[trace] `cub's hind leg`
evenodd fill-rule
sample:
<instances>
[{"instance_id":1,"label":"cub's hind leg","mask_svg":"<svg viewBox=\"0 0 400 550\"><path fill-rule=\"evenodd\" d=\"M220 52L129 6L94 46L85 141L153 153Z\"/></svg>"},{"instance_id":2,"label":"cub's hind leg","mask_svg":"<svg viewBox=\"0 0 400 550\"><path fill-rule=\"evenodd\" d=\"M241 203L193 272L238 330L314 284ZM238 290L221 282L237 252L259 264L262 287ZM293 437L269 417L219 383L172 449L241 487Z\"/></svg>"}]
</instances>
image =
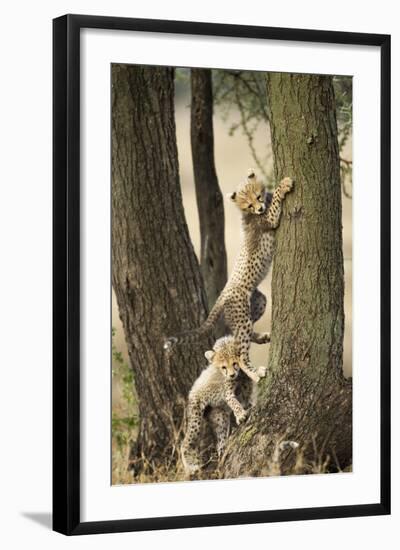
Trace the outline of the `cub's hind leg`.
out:
<instances>
[{"instance_id":1,"label":"cub's hind leg","mask_svg":"<svg viewBox=\"0 0 400 550\"><path fill-rule=\"evenodd\" d=\"M241 362L240 367L256 384L261 378L265 376L266 371L266 367L261 366L254 368L251 363L249 354L250 348L250 343L253 336L252 322L249 320L239 326L234 335L237 340L240 344L240 360Z\"/></svg>"},{"instance_id":2,"label":"cub's hind leg","mask_svg":"<svg viewBox=\"0 0 400 550\"><path fill-rule=\"evenodd\" d=\"M208 416L209 421L216 438L216 445L218 457L220 458L225 447L228 436L229 438L230 426L230 412L227 411L221 408L216 407L212 408Z\"/></svg>"},{"instance_id":3,"label":"cub's hind leg","mask_svg":"<svg viewBox=\"0 0 400 550\"><path fill-rule=\"evenodd\" d=\"M267 301L266 297L262 292L257 289L255 289L252 294L250 300L250 310L251 318L254 323L260 319L264 313L266 308ZM251 341L258 344L264 344L270 342L270 334L267 332L263 333L259 333L252 331Z\"/></svg>"},{"instance_id":4,"label":"cub's hind leg","mask_svg":"<svg viewBox=\"0 0 400 550\"><path fill-rule=\"evenodd\" d=\"M255 332L253 331L251 338L251 342L258 344L265 344L270 342L270 333L268 332L261 333Z\"/></svg>"},{"instance_id":5,"label":"cub's hind leg","mask_svg":"<svg viewBox=\"0 0 400 550\"><path fill-rule=\"evenodd\" d=\"M258 382L262 373L262 369L254 369L251 364L249 355L251 339L253 334L253 322L251 318L250 301L247 295L242 295L236 294L226 301L224 311L225 319L232 332L234 337L240 348L240 367L253 381Z\"/></svg>"},{"instance_id":6,"label":"cub's hind leg","mask_svg":"<svg viewBox=\"0 0 400 550\"><path fill-rule=\"evenodd\" d=\"M196 446L201 430L201 425L203 416L204 408L198 400L189 401L187 416L187 427L185 436L181 448L181 452L182 460L186 475L190 476L198 471L201 467L199 455L198 451L196 450Z\"/></svg>"},{"instance_id":7,"label":"cub's hind leg","mask_svg":"<svg viewBox=\"0 0 400 550\"><path fill-rule=\"evenodd\" d=\"M251 318L254 323L260 319L264 313L266 308L267 300L266 296L259 290L255 289L252 293L250 300L250 312Z\"/></svg>"}]
</instances>

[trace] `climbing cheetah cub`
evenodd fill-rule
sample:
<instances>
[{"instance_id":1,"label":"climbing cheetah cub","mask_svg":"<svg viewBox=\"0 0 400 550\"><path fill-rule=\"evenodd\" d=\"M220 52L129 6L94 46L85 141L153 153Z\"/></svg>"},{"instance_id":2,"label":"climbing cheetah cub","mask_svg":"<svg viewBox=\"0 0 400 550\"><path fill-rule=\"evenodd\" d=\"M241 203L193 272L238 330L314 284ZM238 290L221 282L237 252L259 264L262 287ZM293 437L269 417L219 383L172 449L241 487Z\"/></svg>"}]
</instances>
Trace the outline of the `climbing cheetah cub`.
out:
<instances>
[{"instance_id":1,"label":"climbing cheetah cub","mask_svg":"<svg viewBox=\"0 0 400 550\"><path fill-rule=\"evenodd\" d=\"M266 297L257 288L267 275L273 258L275 231L279 224L283 201L287 193L291 192L294 182L288 176L280 182L272 195L266 191L265 186L257 180L254 171L250 170L246 181L233 193L229 194L229 198L235 203L242 213L242 224L243 234L240 252L228 281L217 300L205 322L198 329L167 339L163 348L169 351L174 343L183 341L194 342L201 336L210 332L223 313L227 325L235 338L240 344L240 367L253 381L258 382L263 369L255 370L250 362L249 353L251 342L262 344L270 341L269 333L259 334L253 331L253 325L264 313L266 306Z\"/></svg>"},{"instance_id":2,"label":"climbing cheetah cub","mask_svg":"<svg viewBox=\"0 0 400 550\"><path fill-rule=\"evenodd\" d=\"M233 410L237 425L247 418L246 407L250 404L254 395L254 383L240 371L239 365L240 357L240 348L232 336L226 336L217 340L212 350L206 352L205 357L211 364L203 371L195 382L189 394L187 414L187 429L181 449L182 459L186 475L190 475L201 469L200 461L196 446L201 430L201 424L206 416L210 423L216 437L218 455L220 456L225 445L230 430L230 415Z\"/></svg>"}]
</instances>

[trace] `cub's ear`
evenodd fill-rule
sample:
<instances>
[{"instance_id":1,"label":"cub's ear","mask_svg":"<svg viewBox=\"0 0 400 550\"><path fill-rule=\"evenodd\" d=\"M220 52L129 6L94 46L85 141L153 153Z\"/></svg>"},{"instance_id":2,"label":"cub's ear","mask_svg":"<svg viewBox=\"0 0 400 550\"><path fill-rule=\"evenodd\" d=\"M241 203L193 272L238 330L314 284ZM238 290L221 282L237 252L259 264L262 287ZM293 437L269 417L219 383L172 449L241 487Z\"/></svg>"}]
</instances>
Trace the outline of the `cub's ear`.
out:
<instances>
[{"instance_id":1,"label":"cub's ear","mask_svg":"<svg viewBox=\"0 0 400 550\"><path fill-rule=\"evenodd\" d=\"M212 362L213 356L214 358L215 352L213 350L209 350L205 352L205 355L204 353L206 359L210 362Z\"/></svg>"},{"instance_id":2,"label":"cub's ear","mask_svg":"<svg viewBox=\"0 0 400 550\"><path fill-rule=\"evenodd\" d=\"M234 202L236 198L237 193L235 192L230 193L226 194L226 197L232 201Z\"/></svg>"},{"instance_id":3,"label":"cub's ear","mask_svg":"<svg viewBox=\"0 0 400 550\"><path fill-rule=\"evenodd\" d=\"M250 168L247 172L247 176L248 180L255 181L256 179L255 173L254 169Z\"/></svg>"}]
</instances>

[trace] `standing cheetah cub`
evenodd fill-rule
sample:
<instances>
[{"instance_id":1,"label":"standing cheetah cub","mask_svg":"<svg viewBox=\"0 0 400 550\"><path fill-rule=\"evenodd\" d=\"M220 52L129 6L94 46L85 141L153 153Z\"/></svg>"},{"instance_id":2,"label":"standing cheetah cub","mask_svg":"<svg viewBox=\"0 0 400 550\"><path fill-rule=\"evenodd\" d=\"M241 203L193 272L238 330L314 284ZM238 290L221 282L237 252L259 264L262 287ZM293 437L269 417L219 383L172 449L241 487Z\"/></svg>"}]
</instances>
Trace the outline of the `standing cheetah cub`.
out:
<instances>
[{"instance_id":1,"label":"standing cheetah cub","mask_svg":"<svg viewBox=\"0 0 400 550\"><path fill-rule=\"evenodd\" d=\"M241 372L239 367L240 355L240 348L232 336L226 336L217 340L212 350L206 352L205 356L210 363L208 367L203 371L194 383L188 397L187 422L187 429L181 449L182 459L186 475L191 475L201 468L198 452L195 447L201 431L201 424L207 411L207 416L216 437L218 454L220 457L230 430L230 415L233 410L237 425L247 418L246 407L250 404L255 384Z\"/></svg>"},{"instance_id":2,"label":"standing cheetah cub","mask_svg":"<svg viewBox=\"0 0 400 550\"><path fill-rule=\"evenodd\" d=\"M271 336L267 333L259 334L253 331L253 324L263 315L266 305L266 297L257 288L267 275L273 258L275 234L274 230L278 227L284 198L292 190L294 182L291 178L287 177L280 182L272 195L266 191L265 186L257 180L254 171L250 170L246 181L240 185L236 192L231 193L229 197L241 211L243 235L241 249L232 272L226 285L218 298L207 319L198 329L167 339L164 345L164 349L169 350L174 343L183 341L194 342L201 336L211 331L223 313L225 321L235 338L240 344L240 368L256 383L262 375L262 369L255 370L250 363L249 352L251 342L261 344L269 342Z\"/></svg>"}]
</instances>

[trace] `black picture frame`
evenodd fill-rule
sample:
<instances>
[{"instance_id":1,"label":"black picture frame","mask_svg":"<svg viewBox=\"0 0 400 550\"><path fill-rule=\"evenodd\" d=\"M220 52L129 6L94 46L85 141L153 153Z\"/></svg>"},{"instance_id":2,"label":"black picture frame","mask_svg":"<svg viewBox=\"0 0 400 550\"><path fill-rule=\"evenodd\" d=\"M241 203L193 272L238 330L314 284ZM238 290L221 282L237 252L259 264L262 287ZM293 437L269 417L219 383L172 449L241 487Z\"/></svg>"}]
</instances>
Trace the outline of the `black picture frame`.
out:
<instances>
[{"instance_id":1,"label":"black picture frame","mask_svg":"<svg viewBox=\"0 0 400 550\"><path fill-rule=\"evenodd\" d=\"M180 528L378 515L390 514L390 36L386 35L250 26L79 15L66 15L53 20L53 277L53 530L69 535ZM380 375L381 423L380 474L381 493L379 502L359 505L229 513L91 522L81 522L80 517L80 30L86 28L106 29L230 37L268 39L381 47L381 233L380 237L381 251L381 370Z\"/></svg>"}]
</instances>

